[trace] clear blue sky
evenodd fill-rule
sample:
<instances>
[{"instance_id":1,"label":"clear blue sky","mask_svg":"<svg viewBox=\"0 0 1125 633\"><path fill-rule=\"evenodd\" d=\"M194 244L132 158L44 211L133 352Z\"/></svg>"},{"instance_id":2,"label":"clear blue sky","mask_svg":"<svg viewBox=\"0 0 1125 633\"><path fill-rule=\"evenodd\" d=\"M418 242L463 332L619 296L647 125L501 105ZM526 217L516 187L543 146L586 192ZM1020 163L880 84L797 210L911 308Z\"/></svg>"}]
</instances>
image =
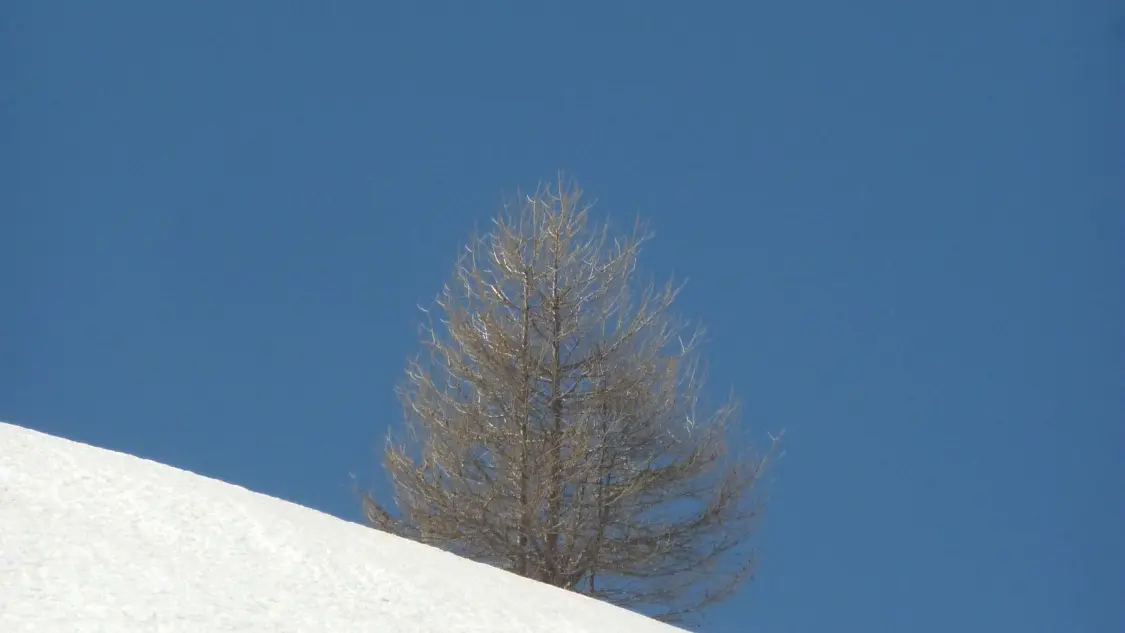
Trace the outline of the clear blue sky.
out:
<instances>
[{"instance_id":1,"label":"clear blue sky","mask_svg":"<svg viewBox=\"0 0 1125 633\"><path fill-rule=\"evenodd\" d=\"M1125 79L1125 11L1120 0L903 1L458 3L294 2L4 2L0 23L0 419L161 461L356 520L348 473L372 482L381 476L373 451L399 414L392 390L414 345L417 307L437 293L465 236L497 210L502 194L567 169L620 225L640 212L658 233L643 262L649 272L691 277L680 311L710 325L713 386L741 392L756 436L784 426L788 445L760 541L762 562L756 582L712 616L707 632L1119 632L1125 629Z\"/></svg>"}]
</instances>

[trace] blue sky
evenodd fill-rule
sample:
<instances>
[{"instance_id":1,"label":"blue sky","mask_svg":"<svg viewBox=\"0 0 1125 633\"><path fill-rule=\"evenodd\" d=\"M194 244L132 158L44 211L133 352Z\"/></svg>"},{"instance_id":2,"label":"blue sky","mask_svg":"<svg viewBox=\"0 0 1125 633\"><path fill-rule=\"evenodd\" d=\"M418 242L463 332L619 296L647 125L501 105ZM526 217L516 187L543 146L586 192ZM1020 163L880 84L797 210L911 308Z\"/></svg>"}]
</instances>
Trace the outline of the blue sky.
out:
<instances>
[{"instance_id":1,"label":"blue sky","mask_svg":"<svg viewBox=\"0 0 1125 633\"><path fill-rule=\"evenodd\" d=\"M711 616L706 632L1125 631L1125 395L1125 265L1125 7L1117 0L668 3L657 2L321 3L275 2L5 2L0 18L0 419L161 461L353 519L360 517L348 490L351 472L368 482L381 477L374 450L399 413L392 390L414 345L418 308L438 291L464 238L497 211L502 195L567 169L619 226L639 212L658 233L642 261L649 273L690 277L679 311L709 325L712 386L740 392L754 436L785 427L787 445L759 542L763 557L757 580Z\"/></svg>"}]
</instances>

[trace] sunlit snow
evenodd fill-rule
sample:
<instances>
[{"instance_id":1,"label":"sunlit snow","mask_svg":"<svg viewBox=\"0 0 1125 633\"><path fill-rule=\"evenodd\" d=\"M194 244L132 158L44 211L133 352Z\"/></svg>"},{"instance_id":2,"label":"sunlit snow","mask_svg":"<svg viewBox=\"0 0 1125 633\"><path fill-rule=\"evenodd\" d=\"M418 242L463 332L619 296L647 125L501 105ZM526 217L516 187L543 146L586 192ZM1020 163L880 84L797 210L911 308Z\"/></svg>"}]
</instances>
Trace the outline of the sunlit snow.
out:
<instances>
[{"instance_id":1,"label":"sunlit snow","mask_svg":"<svg viewBox=\"0 0 1125 633\"><path fill-rule=\"evenodd\" d=\"M449 633L671 633L677 629L625 611L265 495L157 463L0 423L0 633L156 632Z\"/></svg>"}]
</instances>

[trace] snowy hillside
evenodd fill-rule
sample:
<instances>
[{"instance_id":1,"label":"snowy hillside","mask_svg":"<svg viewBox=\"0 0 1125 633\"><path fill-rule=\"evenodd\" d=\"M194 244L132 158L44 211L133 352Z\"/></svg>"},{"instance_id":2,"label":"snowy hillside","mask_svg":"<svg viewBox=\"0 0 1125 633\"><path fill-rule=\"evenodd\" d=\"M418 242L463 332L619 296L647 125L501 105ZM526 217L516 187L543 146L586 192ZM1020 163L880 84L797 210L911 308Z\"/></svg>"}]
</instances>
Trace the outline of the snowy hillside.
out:
<instances>
[{"instance_id":1,"label":"snowy hillside","mask_svg":"<svg viewBox=\"0 0 1125 633\"><path fill-rule=\"evenodd\" d=\"M671 633L677 629L593 600L534 582L280 500L160 464L0 423L0 630L4 633L129 632L140 631L219 633L224 632L381 633Z\"/></svg>"}]
</instances>

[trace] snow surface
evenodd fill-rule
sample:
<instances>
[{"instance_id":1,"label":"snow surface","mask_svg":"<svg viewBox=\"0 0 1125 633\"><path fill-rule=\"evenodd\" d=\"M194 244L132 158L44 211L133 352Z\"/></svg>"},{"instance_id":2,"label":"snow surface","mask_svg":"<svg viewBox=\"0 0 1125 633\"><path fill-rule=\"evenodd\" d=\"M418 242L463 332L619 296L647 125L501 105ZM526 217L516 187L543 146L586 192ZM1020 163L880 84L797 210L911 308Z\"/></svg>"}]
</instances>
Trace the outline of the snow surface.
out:
<instances>
[{"instance_id":1,"label":"snow surface","mask_svg":"<svg viewBox=\"0 0 1125 633\"><path fill-rule=\"evenodd\" d=\"M387 633L669 633L680 630L639 615L249 490L154 462L0 423L0 629L3 633L132 632L146 631L342 633L352 631Z\"/></svg>"}]
</instances>

